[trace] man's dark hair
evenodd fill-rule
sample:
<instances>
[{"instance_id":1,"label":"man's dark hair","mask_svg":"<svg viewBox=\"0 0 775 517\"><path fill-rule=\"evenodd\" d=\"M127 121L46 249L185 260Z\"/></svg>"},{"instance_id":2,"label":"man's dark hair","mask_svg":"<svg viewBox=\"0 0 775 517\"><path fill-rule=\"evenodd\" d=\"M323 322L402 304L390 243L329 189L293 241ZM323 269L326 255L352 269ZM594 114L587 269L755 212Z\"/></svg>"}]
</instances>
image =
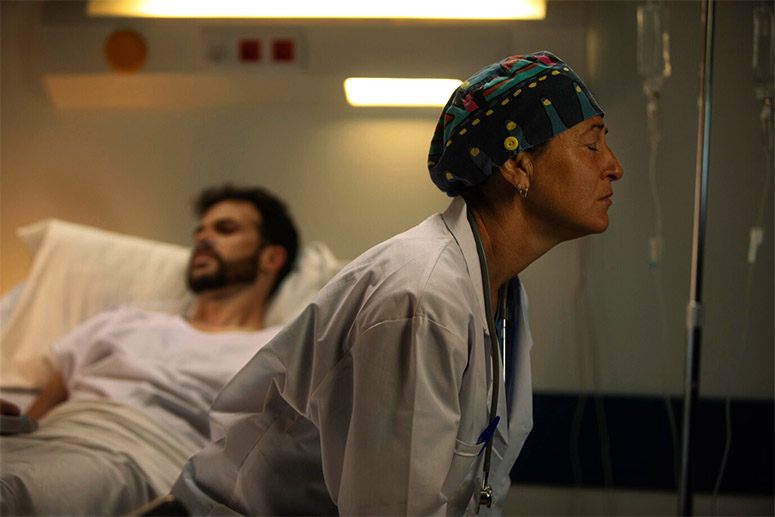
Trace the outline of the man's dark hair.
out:
<instances>
[{"instance_id":1,"label":"man's dark hair","mask_svg":"<svg viewBox=\"0 0 775 517\"><path fill-rule=\"evenodd\" d=\"M293 267L296 259L298 248L298 232L284 202L263 188L257 187L239 187L229 184L223 186L208 188L201 193L195 202L196 215L201 217L214 205L223 201L243 201L250 202L257 210L261 217L260 229L262 244L278 245L286 249L287 255L286 263L278 273L277 279L270 292L270 297L274 294Z\"/></svg>"}]
</instances>

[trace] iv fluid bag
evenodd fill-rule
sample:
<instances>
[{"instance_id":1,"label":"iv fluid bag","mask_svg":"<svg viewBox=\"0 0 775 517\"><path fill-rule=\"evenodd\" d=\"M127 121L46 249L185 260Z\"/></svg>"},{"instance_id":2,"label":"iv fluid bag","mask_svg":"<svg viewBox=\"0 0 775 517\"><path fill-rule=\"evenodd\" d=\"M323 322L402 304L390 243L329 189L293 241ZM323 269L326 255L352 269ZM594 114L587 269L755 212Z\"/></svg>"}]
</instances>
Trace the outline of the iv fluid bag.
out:
<instances>
[{"instance_id":1,"label":"iv fluid bag","mask_svg":"<svg viewBox=\"0 0 775 517\"><path fill-rule=\"evenodd\" d=\"M772 34L775 30L775 10L771 4L756 7L753 12L753 79L758 99L773 98L775 58L775 39Z\"/></svg>"},{"instance_id":2,"label":"iv fluid bag","mask_svg":"<svg viewBox=\"0 0 775 517\"><path fill-rule=\"evenodd\" d=\"M661 3L649 2L637 8L637 61L638 71L644 81L644 89L647 94L656 94L660 91L663 81L671 75L671 71L669 51L669 36L667 28L666 12Z\"/></svg>"}]
</instances>

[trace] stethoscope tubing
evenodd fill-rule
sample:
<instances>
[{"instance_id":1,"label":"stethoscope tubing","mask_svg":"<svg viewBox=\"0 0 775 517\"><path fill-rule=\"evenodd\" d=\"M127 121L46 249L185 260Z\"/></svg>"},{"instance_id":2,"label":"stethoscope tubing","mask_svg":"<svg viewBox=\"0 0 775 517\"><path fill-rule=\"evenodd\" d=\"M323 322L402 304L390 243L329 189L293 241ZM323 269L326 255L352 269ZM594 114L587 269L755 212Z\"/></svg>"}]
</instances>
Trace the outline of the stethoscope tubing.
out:
<instances>
[{"instance_id":1,"label":"stethoscope tubing","mask_svg":"<svg viewBox=\"0 0 775 517\"><path fill-rule=\"evenodd\" d=\"M494 331L495 327L490 299L491 295L491 288L489 280L489 273L487 262L478 228L473 218L470 208L466 207L468 220L475 240L482 279L485 311L491 347L492 393L489 416L489 423L493 422L497 416L497 405L499 394L500 377L499 350L498 338ZM477 504L477 514L484 494L488 492L490 504L492 500L492 489L489 485L489 476L494 435L494 431L488 436L485 452L483 467L483 477L482 486Z\"/></svg>"}]
</instances>

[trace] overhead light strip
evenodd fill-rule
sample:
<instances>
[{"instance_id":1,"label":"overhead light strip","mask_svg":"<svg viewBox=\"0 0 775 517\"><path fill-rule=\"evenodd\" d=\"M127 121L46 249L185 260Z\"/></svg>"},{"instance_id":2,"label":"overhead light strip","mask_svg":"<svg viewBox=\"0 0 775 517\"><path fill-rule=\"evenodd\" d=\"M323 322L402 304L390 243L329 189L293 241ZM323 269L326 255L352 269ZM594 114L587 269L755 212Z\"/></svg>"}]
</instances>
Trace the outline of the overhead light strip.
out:
<instances>
[{"instance_id":1,"label":"overhead light strip","mask_svg":"<svg viewBox=\"0 0 775 517\"><path fill-rule=\"evenodd\" d=\"M276 2L248 0L89 0L86 13L94 16L173 18L266 18L289 19L441 19L452 20L536 20L546 18L546 0L491 0L485 9L479 9L469 1L457 0L392 0L388 2L378 2L343 0L292 0Z\"/></svg>"},{"instance_id":2,"label":"overhead light strip","mask_svg":"<svg viewBox=\"0 0 775 517\"><path fill-rule=\"evenodd\" d=\"M400 78L353 78L344 80L344 88L347 101L351 106L366 107L437 107L444 106L452 93L462 82L456 79Z\"/></svg>"}]
</instances>

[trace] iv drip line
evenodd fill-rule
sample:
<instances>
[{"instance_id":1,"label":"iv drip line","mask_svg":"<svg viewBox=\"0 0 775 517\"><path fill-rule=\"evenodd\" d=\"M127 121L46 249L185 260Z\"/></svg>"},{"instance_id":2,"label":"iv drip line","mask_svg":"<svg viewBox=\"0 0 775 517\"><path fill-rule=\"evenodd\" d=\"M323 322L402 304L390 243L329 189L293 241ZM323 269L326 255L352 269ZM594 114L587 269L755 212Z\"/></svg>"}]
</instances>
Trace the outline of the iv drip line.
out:
<instances>
[{"instance_id":1,"label":"iv drip line","mask_svg":"<svg viewBox=\"0 0 775 517\"><path fill-rule=\"evenodd\" d=\"M667 30L667 14L661 3L652 2L639 6L637 14L638 38L638 70L643 78L643 90L647 101L646 108L649 149L648 168L649 185L655 213L654 234L649 240L649 258L648 263L655 286L660 323L660 341L664 346L668 341L666 307L661 269L659 267L664 247L662 206L658 188L657 175L657 163L658 145L661 138L658 118L660 90L663 83L671 74L669 43L669 34ZM673 470L674 480L678 480L678 427L663 373L662 387L673 447Z\"/></svg>"},{"instance_id":2,"label":"iv drip line","mask_svg":"<svg viewBox=\"0 0 775 517\"><path fill-rule=\"evenodd\" d=\"M637 14L637 44L637 59L638 71L643 79L643 90L647 100L647 123L649 147L649 183L655 210L655 223L654 234L649 242L649 268L656 268L661 257L663 242L663 232L662 209L657 186L656 169L657 148L661 136L658 123L659 105L659 98L663 82L671 75L669 44L669 34L666 29L666 12L661 2L650 1L638 7Z\"/></svg>"},{"instance_id":3,"label":"iv drip line","mask_svg":"<svg viewBox=\"0 0 775 517\"><path fill-rule=\"evenodd\" d=\"M775 63L775 12L772 7L762 3L761 7L755 8L753 19L753 71L756 95L762 104L760 115L763 154L765 159L765 172L763 180L763 186L754 224L750 229L745 290L745 299L741 345L732 374L728 377L725 401L725 427L726 435L724 448L718 474L716 478L712 495L712 515L717 513L717 498L726 468L732 441L731 403L730 386L733 381L738 378L742 367L742 361L750 344L749 340L753 279L757 250L763 239L764 227L764 216L769 196L773 170L773 154L775 147L773 124L773 101L775 82L773 67Z\"/></svg>"},{"instance_id":4,"label":"iv drip line","mask_svg":"<svg viewBox=\"0 0 775 517\"><path fill-rule=\"evenodd\" d=\"M663 345L662 352L668 342L667 319L667 311L664 290L664 284L660 267L663 248L664 248L662 207L657 184L657 154L660 135L657 118L658 112L658 99L654 96L649 98L647 111L649 119L649 177L655 214L654 236L649 240L649 265L654 283L656 294L659 317L660 338ZM677 452L678 448L678 426L672 406L670 397L664 376L665 369L662 376L662 385L663 395L671 436L671 441L673 448L673 479L677 481L679 465Z\"/></svg>"},{"instance_id":5,"label":"iv drip line","mask_svg":"<svg viewBox=\"0 0 775 517\"><path fill-rule=\"evenodd\" d=\"M758 209L757 225L752 227L752 240L749 246L748 263L745 287L743 319L743 328L741 336L741 344L732 373L727 381L728 385L724 402L725 416L725 431L726 435L724 448L718 474L714 486L712 497L712 515L716 515L717 505L717 498L726 468L732 441L731 404L730 385L733 380L739 378L743 360L750 345L749 339L753 281L756 255L754 247L759 245L753 239L755 229L762 229L764 211L769 193L773 165L772 150L765 149L766 155L765 164L767 171L764 180L764 187Z\"/></svg>"},{"instance_id":6,"label":"iv drip line","mask_svg":"<svg viewBox=\"0 0 775 517\"><path fill-rule=\"evenodd\" d=\"M648 174L652 198L654 205L655 217L654 234L649 243L649 268L653 270L657 268L660 262L661 257L664 244L663 233L663 218L661 202L657 186L656 167L658 144L661 136L659 130L657 117L658 115L658 100L656 95L653 95L648 98L647 109L649 132L649 147Z\"/></svg>"},{"instance_id":7,"label":"iv drip line","mask_svg":"<svg viewBox=\"0 0 775 517\"><path fill-rule=\"evenodd\" d=\"M601 379L599 349L599 341L591 309L594 292L587 281L587 276L581 273L574 296L576 311L576 341L579 345L576 358L582 383L588 377L591 381L593 394L589 395L583 390L577 402L571 426L570 439L571 464L576 488L583 484L583 474L579 452L578 443L587 400L590 396L593 398L600 450L600 459L603 477L607 515L617 514L613 491L614 481L610 439L602 396L600 395ZM589 271L590 255L591 251L588 241L582 241L580 256L580 271ZM587 322L588 328L583 332L579 327L578 321ZM589 357L590 371L586 371L584 357ZM582 353L588 348L588 354ZM568 512L573 514L571 507Z\"/></svg>"}]
</instances>

